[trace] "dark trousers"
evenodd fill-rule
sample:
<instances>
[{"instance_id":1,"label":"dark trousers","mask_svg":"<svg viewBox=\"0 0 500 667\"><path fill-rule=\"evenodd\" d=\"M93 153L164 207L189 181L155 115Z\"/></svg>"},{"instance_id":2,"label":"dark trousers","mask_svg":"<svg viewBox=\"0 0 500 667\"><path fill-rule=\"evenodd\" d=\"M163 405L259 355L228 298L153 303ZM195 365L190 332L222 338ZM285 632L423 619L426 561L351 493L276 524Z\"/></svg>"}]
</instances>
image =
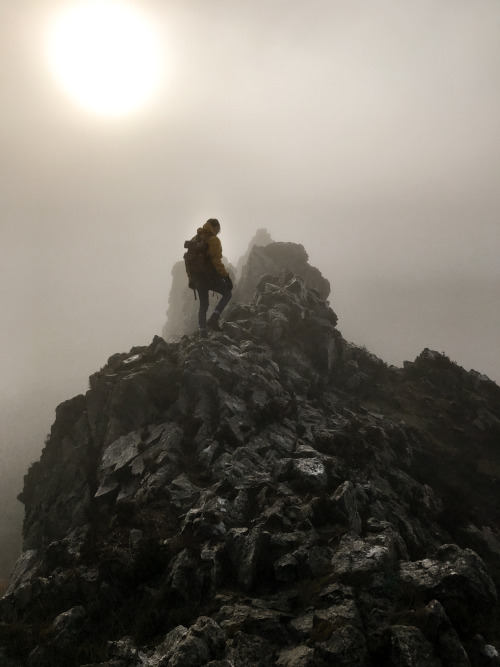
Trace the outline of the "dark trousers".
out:
<instances>
[{"instance_id":1,"label":"dark trousers","mask_svg":"<svg viewBox=\"0 0 500 667\"><path fill-rule=\"evenodd\" d=\"M205 284L199 284L196 288L199 298L199 310L198 321L200 329L207 329L206 318L209 305L209 292L212 291L221 294L222 296L214 310L220 315L232 297L232 290L227 286L222 277L218 277Z\"/></svg>"}]
</instances>

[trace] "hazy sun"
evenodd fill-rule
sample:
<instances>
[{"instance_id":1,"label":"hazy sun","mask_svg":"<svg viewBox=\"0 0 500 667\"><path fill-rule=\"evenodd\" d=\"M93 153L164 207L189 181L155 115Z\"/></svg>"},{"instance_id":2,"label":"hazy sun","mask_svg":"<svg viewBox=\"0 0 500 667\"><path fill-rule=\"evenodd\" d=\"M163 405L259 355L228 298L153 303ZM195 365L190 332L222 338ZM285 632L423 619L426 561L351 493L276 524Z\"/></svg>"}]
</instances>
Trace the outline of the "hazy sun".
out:
<instances>
[{"instance_id":1,"label":"hazy sun","mask_svg":"<svg viewBox=\"0 0 500 667\"><path fill-rule=\"evenodd\" d=\"M86 0L72 3L60 9L49 23L47 35L47 53L50 67L60 84L79 104L91 111L106 115L120 115L136 110L150 99L159 83L162 67L162 57L157 34L145 14L129 3L118 0Z\"/></svg>"}]
</instances>

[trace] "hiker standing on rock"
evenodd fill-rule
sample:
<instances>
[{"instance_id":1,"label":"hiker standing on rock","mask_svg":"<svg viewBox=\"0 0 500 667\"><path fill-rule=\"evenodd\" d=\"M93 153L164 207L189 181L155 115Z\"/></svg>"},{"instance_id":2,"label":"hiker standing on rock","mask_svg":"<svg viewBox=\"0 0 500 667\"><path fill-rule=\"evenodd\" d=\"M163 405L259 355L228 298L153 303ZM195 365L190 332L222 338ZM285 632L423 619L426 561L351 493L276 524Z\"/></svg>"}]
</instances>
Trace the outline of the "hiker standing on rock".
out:
<instances>
[{"instance_id":1,"label":"hiker standing on rock","mask_svg":"<svg viewBox=\"0 0 500 667\"><path fill-rule=\"evenodd\" d=\"M188 249L184 256L189 282L189 287L199 294L199 310L198 319L200 338L207 338L207 326L216 331L220 331L219 319L222 312L229 302L232 296L233 283L222 261L222 246L218 236L221 229L219 221L212 217L201 227L197 231L197 235L185 243L185 247ZM209 304L209 291L213 291L222 295L207 323L206 317Z\"/></svg>"}]
</instances>

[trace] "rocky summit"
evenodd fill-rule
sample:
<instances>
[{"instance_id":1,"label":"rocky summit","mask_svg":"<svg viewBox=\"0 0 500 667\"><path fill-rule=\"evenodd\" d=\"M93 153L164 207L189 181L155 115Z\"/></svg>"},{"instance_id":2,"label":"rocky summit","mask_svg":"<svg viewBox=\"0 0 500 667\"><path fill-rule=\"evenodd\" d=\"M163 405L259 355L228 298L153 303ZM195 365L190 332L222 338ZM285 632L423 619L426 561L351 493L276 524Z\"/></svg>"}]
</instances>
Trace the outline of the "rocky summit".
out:
<instances>
[{"instance_id":1,"label":"rocky summit","mask_svg":"<svg viewBox=\"0 0 500 667\"><path fill-rule=\"evenodd\" d=\"M201 341L194 334L169 343L157 336L150 345L112 356L103 369L91 376L89 391L60 405L43 453L27 474L21 499L25 506L24 549L0 605L0 663L6 667L199 667L302 667L323 666L454 667L498 665L500 556L499 478L500 388L485 376L461 368L443 354L427 350L399 369L345 340L337 328L337 318L322 294L299 275L286 270L259 279L252 299L229 307L220 331Z\"/></svg>"}]
</instances>

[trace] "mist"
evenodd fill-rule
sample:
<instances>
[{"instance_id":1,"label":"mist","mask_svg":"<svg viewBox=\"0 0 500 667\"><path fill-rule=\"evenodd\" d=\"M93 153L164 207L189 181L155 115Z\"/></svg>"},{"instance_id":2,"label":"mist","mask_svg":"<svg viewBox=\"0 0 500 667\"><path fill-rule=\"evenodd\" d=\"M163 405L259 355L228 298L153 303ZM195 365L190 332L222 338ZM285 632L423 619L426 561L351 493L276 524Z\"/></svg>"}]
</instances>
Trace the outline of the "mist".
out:
<instances>
[{"instance_id":1,"label":"mist","mask_svg":"<svg viewBox=\"0 0 500 667\"><path fill-rule=\"evenodd\" d=\"M500 171L500 5L492 0L432 0L417 3L275 0L264 3L149 0L140 4L161 29L168 74L152 103L134 116L114 119L90 115L73 104L53 82L42 55L46 18L65 2L0 2L0 79L3 90L0 171L1 210L2 380L0 388L2 470L20 492L24 468L38 457L58 403L86 390L89 375L103 366L110 355L150 342L164 325L173 263L182 258L183 242L210 216L221 220L224 254L234 266L258 228L266 227L274 240L299 242L332 285L331 303L343 335L396 366L415 358L425 346L445 352L456 362L500 382L500 265L500 191L496 182Z\"/></svg>"}]
</instances>

